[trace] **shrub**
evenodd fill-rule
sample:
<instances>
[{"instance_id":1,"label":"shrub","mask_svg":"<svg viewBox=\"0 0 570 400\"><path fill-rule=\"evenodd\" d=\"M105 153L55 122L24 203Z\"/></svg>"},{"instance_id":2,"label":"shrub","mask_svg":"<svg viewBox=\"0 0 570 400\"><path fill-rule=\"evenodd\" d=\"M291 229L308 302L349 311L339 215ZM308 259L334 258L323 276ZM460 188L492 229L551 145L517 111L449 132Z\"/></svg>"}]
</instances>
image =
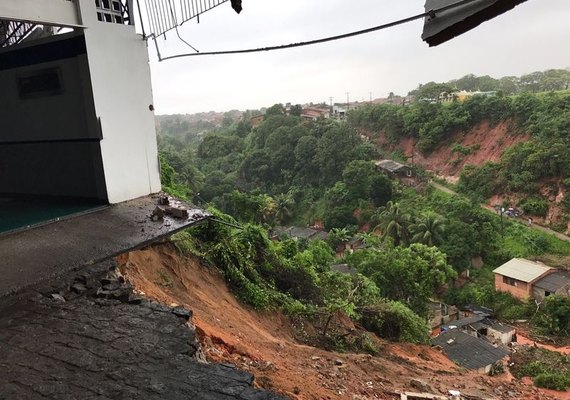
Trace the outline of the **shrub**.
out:
<instances>
[{"instance_id":1,"label":"shrub","mask_svg":"<svg viewBox=\"0 0 570 400\"><path fill-rule=\"evenodd\" d=\"M451 148L452 153L459 153L464 155L468 155L471 154L472 151L470 147L466 147L458 143L454 143Z\"/></svg>"},{"instance_id":2,"label":"shrub","mask_svg":"<svg viewBox=\"0 0 570 400\"><path fill-rule=\"evenodd\" d=\"M567 390L570 386L570 378L567 374L561 373L551 372L553 373L542 373L536 376L534 380L534 384L539 387L561 391Z\"/></svg>"},{"instance_id":3,"label":"shrub","mask_svg":"<svg viewBox=\"0 0 570 400\"><path fill-rule=\"evenodd\" d=\"M526 214L529 214L544 217L548 214L548 204L546 200L542 198L536 197L529 197L520 202L520 206Z\"/></svg>"},{"instance_id":4,"label":"shrub","mask_svg":"<svg viewBox=\"0 0 570 400\"><path fill-rule=\"evenodd\" d=\"M409 308L400 302L394 301L390 301L382 303L363 312L362 323L365 328L377 334L381 337L391 340L415 343L426 343L429 339L429 328L425 320L417 315Z\"/></svg>"}]
</instances>

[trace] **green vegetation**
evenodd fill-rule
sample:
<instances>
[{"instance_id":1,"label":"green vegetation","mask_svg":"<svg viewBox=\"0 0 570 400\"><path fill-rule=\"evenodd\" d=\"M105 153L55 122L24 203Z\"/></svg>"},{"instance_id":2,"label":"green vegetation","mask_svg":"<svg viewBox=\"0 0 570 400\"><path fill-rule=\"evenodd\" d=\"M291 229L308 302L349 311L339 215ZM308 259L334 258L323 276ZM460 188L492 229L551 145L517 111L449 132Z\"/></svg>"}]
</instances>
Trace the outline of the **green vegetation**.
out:
<instances>
[{"instance_id":1,"label":"green vegetation","mask_svg":"<svg viewBox=\"0 0 570 400\"><path fill-rule=\"evenodd\" d=\"M220 268L230 286L242 301L259 310L280 309L290 314L303 315L309 318L316 315L326 315L321 331L323 339L331 339L329 324L332 317L338 312L343 312L348 316L367 325L370 330L390 339L422 343L428 341L428 328L424 319L420 318L402 302L394 301L396 297L382 291L373 280L361 274L349 275L331 271L330 266L333 262L333 251L325 242L317 241L306 243L291 239L275 242L268 240L266 231L258 225L246 224L240 229L214 222L190 229L172 238L184 254L200 255L205 263ZM415 275L416 279L422 274L429 278L430 286L425 289L426 294L438 282L446 279L445 273L452 273L441 253L421 245L416 246L422 246L409 250L408 260L419 264ZM217 219L234 225L239 222L227 215L211 209ZM434 271L429 270L431 265L435 267Z\"/></svg>"},{"instance_id":2,"label":"green vegetation","mask_svg":"<svg viewBox=\"0 0 570 400\"><path fill-rule=\"evenodd\" d=\"M211 208L217 220L228 222L233 226L211 222L179 234L174 239L181 252L191 254L220 269L231 288L243 302L259 310L278 309L295 316L318 321L323 341L341 350L359 343L373 353L376 349L369 337L345 338L335 336L332 320L341 312L369 330L389 339L422 343L428 341L428 300L438 298L457 305L475 303L494 309L499 318L506 320L529 319L542 334L570 335L568 299L552 296L539 307L533 302L526 303L494 290L492 269L513 257L570 256L570 244L481 208L480 202L499 192L517 193L518 207L529 215L546 216L550 206L539 190L539 182L551 179L554 191L570 185L570 93L526 93L548 87L558 88L567 75L548 71L539 76L495 80L468 76L449 84L425 84L415 92L420 99L452 89L503 91L492 95L474 96L463 101L441 104L420 101L404 107L388 104L352 109L346 121L306 121L300 117L300 107L293 107L288 115L280 104L268 108L262 121L255 128L249 123L252 111L239 118L227 114L219 125L185 124L181 115L161 120L160 151L164 191ZM468 197L452 196L424 186L407 187L377 170L372 160L394 157L406 158L404 152L384 149L360 137L364 131L373 138L380 132L391 142L412 138L418 150L426 154L449 141L451 134L472 128L482 122L507 124L511 135L528 135L529 139L509 148L498 162L465 167L457 188ZM306 226L321 222L329 233L326 241L295 240L284 237L270 242L267 231L278 226ZM464 146L455 142L450 149L458 161L480 150L480 145ZM454 284L478 256L484 260L484 267L471 271L472 278L460 288ZM560 382L546 370L535 375L542 385L558 386ZM357 273L350 275L331 271L333 263L346 263ZM350 239L363 243L366 248L341 254ZM570 199L565 202L566 212L570 214Z\"/></svg>"},{"instance_id":3,"label":"green vegetation","mask_svg":"<svg viewBox=\"0 0 570 400\"><path fill-rule=\"evenodd\" d=\"M525 349L521 349L512 356L515 363L514 370L514 374L518 379L526 376L534 378L534 384L539 387L543 387L549 389L564 391L570 388L570 356L535 347L530 347Z\"/></svg>"}]
</instances>

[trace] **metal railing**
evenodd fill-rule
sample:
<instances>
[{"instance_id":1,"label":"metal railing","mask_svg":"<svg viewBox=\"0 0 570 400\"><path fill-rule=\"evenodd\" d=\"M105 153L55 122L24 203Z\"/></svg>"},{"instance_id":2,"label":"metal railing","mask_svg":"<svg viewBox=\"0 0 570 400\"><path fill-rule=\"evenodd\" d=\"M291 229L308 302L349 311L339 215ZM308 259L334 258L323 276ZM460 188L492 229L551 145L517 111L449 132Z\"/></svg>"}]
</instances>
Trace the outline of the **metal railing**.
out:
<instances>
[{"instance_id":1,"label":"metal railing","mask_svg":"<svg viewBox=\"0 0 570 400\"><path fill-rule=\"evenodd\" d=\"M5 47L13 45L19 43L27 37L38 25L34 23L27 22L21 21L16 21L0 20L0 47Z\"/></svg>"},{"instance_id":2,"label":"metal railing","mask_svg":"<svg viewBox=\"0 0 570 400\"><path fill-rule=\"evenodd\" d=\"M199 16L223 3L229 0L144 0L146 15L148 23L146 24L150 29L150 33L157 37L194 18L199 20Z\"/></svg>"}]
</instances>

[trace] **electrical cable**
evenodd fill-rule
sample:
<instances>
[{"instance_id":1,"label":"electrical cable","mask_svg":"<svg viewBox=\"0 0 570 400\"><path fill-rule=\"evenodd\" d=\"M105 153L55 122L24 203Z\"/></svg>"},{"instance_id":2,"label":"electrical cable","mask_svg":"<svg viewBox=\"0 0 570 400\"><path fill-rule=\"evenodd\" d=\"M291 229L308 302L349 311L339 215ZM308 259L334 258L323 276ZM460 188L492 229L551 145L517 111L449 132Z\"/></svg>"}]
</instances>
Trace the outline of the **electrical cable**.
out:
<instances>
[{"instance_id":1,"label":"electrical cable","mask_svg":"<svg viewBox=\"0 0 570 400\"><path fill-rule=\"evenodd\" d=\"M171 3L170 0L168 0L168 3L173 20L175 31L179 39L193 50L198 53L199 51L180 36L178 29L178 24L176 18L176 16Z\"/></svg>"},{"instance_id":2,"label":"electrical cable","mask_svg":"<svg viewBox=\"0 0 570 400\"><path fill-rule=\"evenodd\" d=\"M452 4L427 11L416 15L369 28L338 35L307 41L295 43L265 47L245 49L194 53L187 53L164 57L159 57L159 61L163 61L177 58L198 56L215 55L221 55L240 54L260 52L287 49L318 44L347 38L361 35L389 28L407 23L427 17L434 18L441 12L450 10L479 0L462 0Z\"/></svg>"}]
</instances>

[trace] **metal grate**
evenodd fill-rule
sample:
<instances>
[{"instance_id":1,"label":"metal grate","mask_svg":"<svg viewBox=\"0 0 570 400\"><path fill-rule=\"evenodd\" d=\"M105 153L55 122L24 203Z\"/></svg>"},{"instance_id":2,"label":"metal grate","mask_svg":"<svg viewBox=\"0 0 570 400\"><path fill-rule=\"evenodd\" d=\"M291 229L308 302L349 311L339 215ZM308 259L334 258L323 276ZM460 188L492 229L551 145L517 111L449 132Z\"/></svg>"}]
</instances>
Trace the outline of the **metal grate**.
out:
<instances>
[{"instance_id":1,"label":"metal grate","mask_svg":"<svg viewBox=\"0 0 570 400\"><path fill-rule=\"evenodd\" d=\"M38 25L33 23L28 22L16 21L0 20L0 47L5 47L13 45L19 43L27 37Z\"/></svg>"},{"instance_id":2,"label":"metal grate","mask_svg":"<svg viewBox=\"0 0 570 400\"><path fill-rule=\"evenodd\" d=\"M97 11L97 17L99 21L120 24L134 24L134 21L131 17L131 11L133 7L133 0L95 0L95 3Z\"/></svg>"},{"instance_id":3,"label":"metal grate","mask_svg":"<svg viewBox=\"0 0 570 400\"><path fill-rule=\"evenodd\" d=\"M200 14L204 13L229 0L145 0L146 12L149 26L151 31L155 36L159 36L193 18L199 18Z\"/></svg>"}]
</instances>

